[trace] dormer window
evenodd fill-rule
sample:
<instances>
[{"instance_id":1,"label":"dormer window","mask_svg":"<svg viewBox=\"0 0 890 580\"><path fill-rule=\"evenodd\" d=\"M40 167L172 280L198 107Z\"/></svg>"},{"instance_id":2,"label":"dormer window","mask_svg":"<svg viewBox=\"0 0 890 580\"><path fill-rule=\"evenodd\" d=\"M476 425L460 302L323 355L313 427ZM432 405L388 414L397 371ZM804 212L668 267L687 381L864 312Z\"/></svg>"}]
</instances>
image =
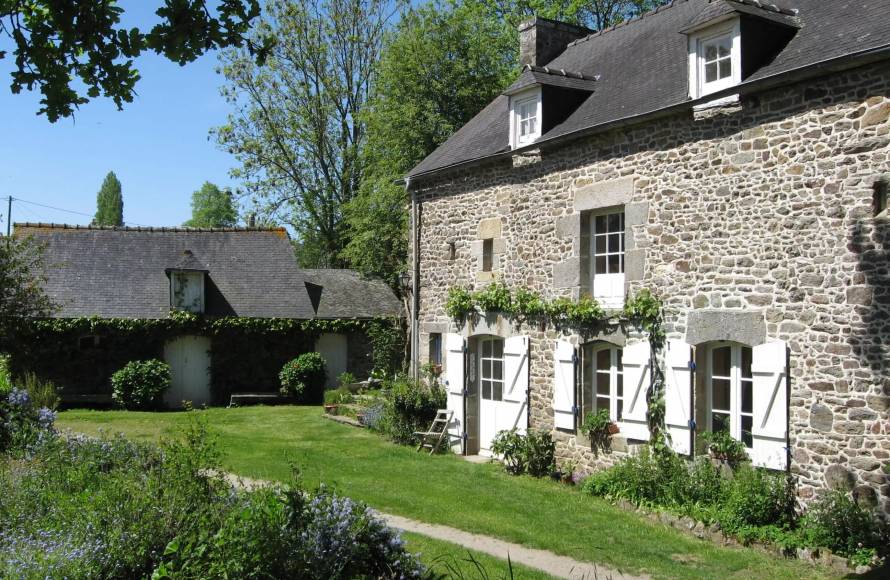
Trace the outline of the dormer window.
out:
<instances>
[{"instance_id":1,"label":"dormer window","mask_svg":"<svg viewBox=\"0 0 890 580\"><path fill-rule=\"evenodd\" d=\"M204 288L204 273L193 271L178 271L174 270L170 272L170 304L172 309L186 311L194 313L203 313L205 305Z\"/></svg>"},{"instance_id":2,"label":"dormer window","mask_svg":"<svg viewBox=\"0 0 890 580\"><path fill-rule=\"evenodd\" d=\"M695 99L730 88L741 83L742 77L740 26L738 18L700 31L690 36L689 43L690 96ZM737 100L737 95L732 95L718 102Z\"/></svg>"},{"instance_id":3,"label":"dormer window","mask_svg":"<svg viewBox=\"0 0 890 580\"><path fill-rule=\"evenodd\" d=\"M541 120L542 116L541 103L541 92L539 88L511 96L511 124L512 148L518 148L528 145L536 141L541 135Z\"/></svg>"}]
</instances>

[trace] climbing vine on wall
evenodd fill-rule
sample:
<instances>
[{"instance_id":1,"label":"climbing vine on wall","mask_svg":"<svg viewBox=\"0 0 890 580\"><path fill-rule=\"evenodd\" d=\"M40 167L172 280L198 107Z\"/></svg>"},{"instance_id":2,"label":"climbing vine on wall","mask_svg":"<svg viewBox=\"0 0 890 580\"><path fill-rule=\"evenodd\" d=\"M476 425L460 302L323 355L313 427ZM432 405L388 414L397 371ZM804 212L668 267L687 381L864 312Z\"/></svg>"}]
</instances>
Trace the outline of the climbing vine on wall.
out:
<instances>
[{"instance_id":1,"label":"climbing vine on wall","mask_svg":"<svg viewBox=\"0 0 890 580\"><path fill-rule=\"evenodd\" d=\"M231 391L275 391L278 387L277 374L285 362L298 355L312 350L316 339L323 333L360 334L367 338L361 340L369 345L370 363L382 373L389 374L399 369L405 329L401 320L386 318L366 319L304 320L270 318L206 317L184 311L172 311L167 319L98 318L94 317L32 320L11 351L15 372L35 371L64 387L64 395L95 394L107 390L109 376L129 361L163 357L165 341L183 335L211 336L211 394L216 403L225 403Z\"/></svg>"},{"instance_id":2,"label":"climbing vine on wall","mask_svg":"<svg viewBox=\"0 0 890 580\"><path fill-rule=\"evenodd\" d=\"M564 297L548 301L536 292L521 288L514 293L502 283L495 283L475 292L463 287L452 287L448 293L445 308L447 314L457 321L471 320L485 314L497 313L519 322L545 323L549 322L562 329L572 328L584 333L610 329L632 327L646 333L650 344L650 367L652 371L652 378L647 395L649 428L652 448L666 452L670 449L666 439L665 418L665 380L660 353L664 350L666 338L663 326L663 309L661 301L645 288L627 299L621 312L607 313L596 300L586 297L576 301Z\"/></svg>"}]
</instances>

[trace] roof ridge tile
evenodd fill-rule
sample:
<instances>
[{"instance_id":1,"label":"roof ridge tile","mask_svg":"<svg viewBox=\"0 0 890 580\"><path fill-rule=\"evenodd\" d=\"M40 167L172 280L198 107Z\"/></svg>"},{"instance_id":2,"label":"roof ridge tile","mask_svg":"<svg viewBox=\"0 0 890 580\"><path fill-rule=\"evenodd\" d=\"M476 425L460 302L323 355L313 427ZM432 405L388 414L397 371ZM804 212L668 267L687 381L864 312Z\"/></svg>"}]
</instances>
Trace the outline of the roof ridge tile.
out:
<instances>
[{"instance_id":1,"label":"roof ridge tile","mask_svg":"<svg viewBox=\"0 0 890 580\"><path fill-rule=\"evenodd\" d=\"M33 228L50 229L108 231L135 232L166 232L189 233L242 232L283 232L287 230L283 227L270 226L266 227L257 226L251 227L208 227L162 226L109 226L70 224L46 222L13 222L13 228Z\"/></svg>"}]
</instances>

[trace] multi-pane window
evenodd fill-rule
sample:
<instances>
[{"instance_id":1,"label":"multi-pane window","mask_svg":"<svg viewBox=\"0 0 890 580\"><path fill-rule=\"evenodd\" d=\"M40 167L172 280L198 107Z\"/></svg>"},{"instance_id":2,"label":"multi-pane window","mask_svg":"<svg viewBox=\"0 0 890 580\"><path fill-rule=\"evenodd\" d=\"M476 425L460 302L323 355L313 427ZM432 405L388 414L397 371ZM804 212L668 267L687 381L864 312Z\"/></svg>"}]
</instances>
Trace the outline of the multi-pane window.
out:
<instances>
[{"instance_id":1,"label":"multi-pane window","mask_svg":"<svg viewBox=\"0 0 890 580\"><path fill-rule=\"evenodd\" d=\"M702 42L704 74L704 83L708 84L732 77L732 36L724 36Z\"/></svg>"},{"instance_id":2,"label":"multi-pane window","mask_svg":"<svg viewBox=\"0 0 890 580\"><path fill-rule=\"evenodd\" d=\"M606 308L622 308L625 292L625 217L623 211L613 211L609 213L595 213L590 216L591 256L592 295Z\"/></svg>"},{"instance_id":3,"label":"multi-pane window","mask_svg":"<svg viewBox=\"0 0 890 580\"><path fill-rule=\"evenodd\" d=\"M518 130L518 142L523 143L530 142L537 136L538 130L538 120L537 116L538 110L538 98L531 98L517 103L516 109Z\"/></svg>"},{"instance_id":4,"label":"multi-pane window","mask_svg":"<svg viewBox=\"0 0 890 580\"><path fill-rule=\"evenodd\" d=\"M702 96L729 88L741 82L741 64L740 47L737 27L730 30L724 30L717 34L698 38L695 56L695 63L696 71L694 76L698 78L692 92L694 97Z\"/></svg>"},{"instance_id":5,"label":"multi-pane window","mask_svg":"<svg viewBox=\"0 0 890 580\"><path fill-rule=\"evenodd\" d=\"M624 212L617 212L604 215L593 215L593 226L592 230L594 265L594 275L601 274L624 274Z\"/></svg>"},{"instance_id":6,"label":"multi-pane window","mask_svg":"<svg viewBox=\"0 0 890 580\"><path fill-rule=\"evenodd\" d=\"M481 340L479 362L480 360L480 384L483 400L501 401L503 397L504 380L503 375L503 349L504 343L502 339L492 338Z\"/></svg>"},{"instance_id":7,"label":"multi-pane window","mask_svg":"<svg viewBox=\"0 0 890 580\"><path fill-rule=\"evenodd\" d=\"M611 420L618 421L622 419L624 406L624 394L622 356L622 349L613 346L589 345L584 350L583 388L582 397L582 411L584 415L603 409L608 410Z\"/></svg>"},{"instance_id":8,"label":"multi-pane window","mask_svg":"<svg viewBox=\"0 0 890 580\"><path fill-rule=\"evenodd\" d=\"M742 441L747 448L752 448L753 401L752 349L741 345L722 344L711 347L709 354L708 396L710 415L710 430L715 432L726 430L736 439Z\"/></svg>"}]
</instances>

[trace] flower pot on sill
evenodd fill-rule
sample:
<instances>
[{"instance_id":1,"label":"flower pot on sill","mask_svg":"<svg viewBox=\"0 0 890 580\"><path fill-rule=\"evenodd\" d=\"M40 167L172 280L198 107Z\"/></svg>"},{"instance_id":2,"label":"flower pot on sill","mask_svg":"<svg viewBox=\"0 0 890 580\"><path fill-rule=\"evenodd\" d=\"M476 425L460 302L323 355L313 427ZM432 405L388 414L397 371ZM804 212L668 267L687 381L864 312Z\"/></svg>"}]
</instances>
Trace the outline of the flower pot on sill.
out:
<instances>
[{"instance_id":1,"label":"flower pot on sill","mask_svg":"<svg viewBox=\"0 0 890 580\"><path fill-rule=\"evenodd\" d=\"M621 431L620 430L618 425L614 423L610 423L608 426L608 433L609 435L613 435L617 434Z\"/></svg>"}]
</instances>

